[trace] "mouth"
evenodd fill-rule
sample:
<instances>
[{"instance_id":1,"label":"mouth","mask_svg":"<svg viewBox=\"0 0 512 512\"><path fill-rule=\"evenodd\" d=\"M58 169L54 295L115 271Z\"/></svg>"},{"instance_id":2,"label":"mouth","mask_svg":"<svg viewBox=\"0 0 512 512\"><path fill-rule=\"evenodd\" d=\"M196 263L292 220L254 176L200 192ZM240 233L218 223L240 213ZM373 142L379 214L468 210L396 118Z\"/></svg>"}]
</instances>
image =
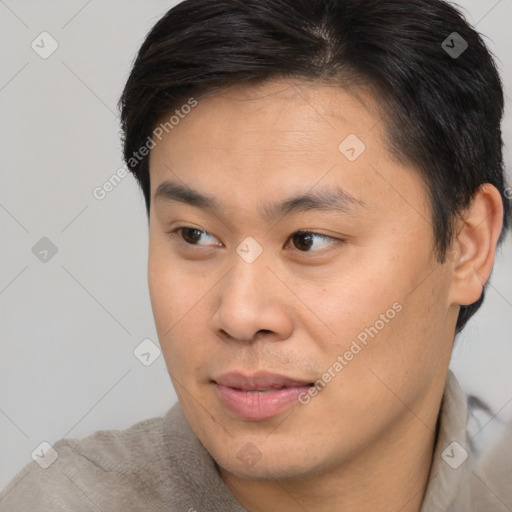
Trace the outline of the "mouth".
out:
<instances>
[{"instance_id":1,"label":"mouth","mask_svg":"<svg viewBox=\"0 0 512 512\"><path fill-rule=\"evenodd\" d=\"M217 390L217 394L221 405L238 418L251 421L259 421L272 418L282 413L290 407L297 403L300 395L307 392L314 383L307 380L292 378L282 375L267 373L261 373L249 375L236 372L223 375L213 380Z\"/></svg>"}]
</instances>

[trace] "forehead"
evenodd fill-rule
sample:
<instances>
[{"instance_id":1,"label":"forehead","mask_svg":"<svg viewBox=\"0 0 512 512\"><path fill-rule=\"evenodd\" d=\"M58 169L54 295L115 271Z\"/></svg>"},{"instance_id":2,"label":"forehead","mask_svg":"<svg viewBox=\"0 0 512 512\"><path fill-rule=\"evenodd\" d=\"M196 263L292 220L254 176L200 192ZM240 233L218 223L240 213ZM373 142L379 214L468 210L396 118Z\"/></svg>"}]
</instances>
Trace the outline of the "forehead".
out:
<instances>
[{"instance_id":1,"label":"forehead","mask_svg":"<svg viewBox=\"0 0 512 512\"><path fill-rule=\"evenodd\" d=\"M368 88L341 87L339 84L327 83L318 84L295 80L273 80L256 85L248 86L237 85L210 92L197 98L198 106L171 130L178 137L186 130L189 135L208 126L207 137L202 138L202 143L215 148L230 148L233 142L241 142L247 150L254 146L247 134L254 134L259 147L263 141L268 148L281 147L287 142L297 141L300 146L312 140L315 133L321 136L334 135L337 131L336 138L344 134L342 130L349 128L355 133L362 135L374 130L376 135L383 135L383 126L380 126L381 116L376 102ZM279 140L274 136L279 133ZM225 136L219 138L215 135Z\"/></svg>"},{"instance_id":2,"label":"forehead","mask_svg":"<svg viewBox=\"0 0 512 512\"><path fill-rule=\"evenodd\" d=\"M177 182L199 191L208 191L210 195L246 206L255 198L264 196L270 199L282 198L284 192L304 192L317 186L339 187L362 202L368 203L367 196L382 194L393 182L397 188L410 186L411 180L418 182L418 177L392 159L385 143L385 127L373 97L365 90L346 90L339 86L293 81L272 81L255 86L237 86L197 99L197 105L158 141L150 154L151 193L153 198L160 184L167 180Z\"/></svg>"},{"instance_id":3,"label":"forehead","mask_svg":"<svg viewBox=\"0 0 512 512\"><path fill-rule=\"evenodd\" d=\"M372 141L366 141L374 146L382 144L379 138L382 128L373 100L369 94L362 90L345 90L338 85L316 84L294 80L275 80L256 85L227 87L197 98L197 105L178 117L170 115L163 116L158 126L163 136L158 140L153 137L157 146L150 154L150 171L157 172L153 163L158 157L177 161L186 149L186 160L192 161L205 155L230 158L233 164L237 164L236 157L242 154L244 159L250 155L253 161L259 153L261 160L271 152L272 156L282 161L284 153L297 158L301 153L311 158L318 154L330 155L333 162L340 157L338 144L351 134L363 137L372 132ZM172 124L166 123L173 116ZM216 163L210 158L210 164Z\"/></svg>"}]
</instances>

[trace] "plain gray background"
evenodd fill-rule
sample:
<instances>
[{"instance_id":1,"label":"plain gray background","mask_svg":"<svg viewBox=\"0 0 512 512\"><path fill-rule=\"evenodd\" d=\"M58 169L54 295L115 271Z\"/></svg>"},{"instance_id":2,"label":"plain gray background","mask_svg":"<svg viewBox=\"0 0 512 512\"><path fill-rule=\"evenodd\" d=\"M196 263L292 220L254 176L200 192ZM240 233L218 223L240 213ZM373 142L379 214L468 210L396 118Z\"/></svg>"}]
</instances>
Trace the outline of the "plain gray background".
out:
<instances>
[{"instance_id":1,"label":"plain gray background","mask_svg":"<svg viewBox=\"0 0 512 512\"><path fill-rule=\"evenodd\" d=\"M148 30L177 1L76 0L72 1L0 0L1 42L0 97L0 154L1 168L0 209L1 236L0 267L0 301L2 344L0 363L0 489L30 460L30 454L43 440L52 443L63 437L83 437L97 430L125 428L142 419L163 415L176 400L162 356L146 367L132 353L145 338L157 342L146 281L147 247L147 222L142 197L132 176L127 177L100 202L92 193L123 165L116 105L134 57ZM459 337L451 365L465 390L483 398L502 419L512 419L512 343L512 237L508 239L497 262L484 307ZM507 96L504 135L507 167L510 173L512 70L510 21L512 17L512 0L471 0L459 2L497 57ZM30 45L45 31L59 44L55 52L44 60ZM44 236L50 240L58 252L37 257ZM45 39L45 51L51 48L51 40Z\"/></svg>"}]
</instances>

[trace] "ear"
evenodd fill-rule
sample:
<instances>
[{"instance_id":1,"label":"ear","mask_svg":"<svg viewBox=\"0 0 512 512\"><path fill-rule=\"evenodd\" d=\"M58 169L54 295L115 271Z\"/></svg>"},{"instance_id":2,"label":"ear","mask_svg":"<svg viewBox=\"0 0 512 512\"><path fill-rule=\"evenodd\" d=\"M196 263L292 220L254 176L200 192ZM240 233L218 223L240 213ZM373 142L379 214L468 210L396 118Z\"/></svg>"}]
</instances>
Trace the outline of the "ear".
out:
<instances>
[{"instance_id":1,"label":"ear","mask_svg":"<svg viewBox=\"0 0 512 512\"><path fill-rule=\"evenodd\" d=\"M468 209L464 211L456 226L456 235L450 251L453 276L450 292L450 303L458 305L469 305L477 301L480 297L484 286L490 276L494 262L497 242L502 228L503 220L503 203L499 191L492 184L484 184L476 192Z\"/></svg>"}]
</instances>

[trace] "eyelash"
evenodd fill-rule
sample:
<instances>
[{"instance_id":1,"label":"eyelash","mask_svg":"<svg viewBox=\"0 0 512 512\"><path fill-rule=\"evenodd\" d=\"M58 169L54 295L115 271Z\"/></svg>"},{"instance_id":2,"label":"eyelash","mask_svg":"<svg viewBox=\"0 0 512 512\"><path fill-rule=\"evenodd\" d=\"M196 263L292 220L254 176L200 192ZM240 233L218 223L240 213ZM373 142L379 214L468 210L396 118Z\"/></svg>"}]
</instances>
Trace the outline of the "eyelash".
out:
<instances>
[{"instance_id":1,"label":"eyelash","mask_svg":"<svg viewBox=\"0 0 512 512\"><path fill-rule=\"evenodd\" d=\"M323 234L305 230L300 230L293 232L287 240L287 246L294 236L312 235L321 239L331 241L333 245L338 245L346 243L345 240L332 237ZM182 232L188 230L198 231L201 234L205 234L209 235L213 237L209 232L190 226L180 226L166 233L172 238ZM179 242L184 244L189 247L204 247L197 244L192 244L184 240L182 236L179 237ZM305 254L311 253L312 254L319 252L321 253L323 249L316 251L301 251L298 249L296 250L300 253Z\"/></svg>"}]
</instances>

